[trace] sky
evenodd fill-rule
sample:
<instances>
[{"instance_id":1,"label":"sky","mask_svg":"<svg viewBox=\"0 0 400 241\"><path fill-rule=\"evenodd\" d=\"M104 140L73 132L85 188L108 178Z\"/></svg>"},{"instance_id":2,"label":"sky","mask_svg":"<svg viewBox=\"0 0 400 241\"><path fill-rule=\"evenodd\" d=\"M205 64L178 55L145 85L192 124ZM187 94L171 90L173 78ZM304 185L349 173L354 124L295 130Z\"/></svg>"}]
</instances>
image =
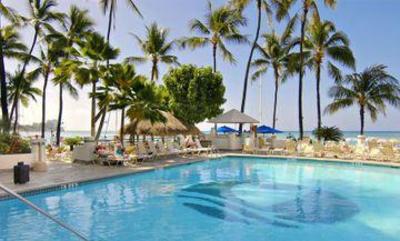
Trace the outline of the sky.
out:
<instances>
[{"instance_id":1,"label":"sky","mask_svg":"<svg viewBox=\"0 0 400 241\"><path fill-rule=\"evenodd\" d=\"M320 11L322 19L331 20L336 24L337 29L345 32L351 40L351 46L357 61L357 71L361 71L366 67L376 64L383 64L388 66L388 71L395 77L400 79L400 48L398 44L400 37L400 28L398 24L400 20L400 0L339 0L335 10L325 8L320 2ZM124 0L119 0L114 26L111 36L111 44L121 49L120 60L126 57L142 54L130 32L144 37L145 31L145 26L155 21L161 26L170 30L170 40L186 36L191 36L188 26L189 21L194 18L203 19L206 12L207 0L135 0L144 17L143 19L134 14ZM227 111L233 108L240 109L241 98L243 86L244 73L250 49L250 45L239 45L229 44L229 48L234 54L237 62L234 66L225 62L219 57L217 61L218 69L223 75L226 88L225 97L228 101L222 107ZM273 83L272 75L269 73L262 78L262 87L260 91L260 82L253 82L249 84L247 104L245 112L268 125L272 125ZM297 102L298 76L289 79L280 88L278 104L278 120L277 125L279 129L292 131L298 129L298 115ZM65 98L63 126L66 130L89 130L90 102L88 96L89 86L79 90L79 99L75 100L67 95ZM99 0L59 0L58 10L66 13L72 3L84 9L88 9L90 16L96 24L95 29L101 33L106 34L107 26L107 20L98 4ZM304 92L304 124L306 130L312 130L317 124L316 105L315 80L313 73L308 72L305 77ZM333 115L323 115L323 125L337 126L343 130L359 130L359 111L355 108L350 108ZM173 52L179 58L179 62L205 66L212 64L212 51L210 47L194 50L185 50L177 49ZM400 110L389 107L385 116L379 116L378 122L372 123L368 118L366 122L366 130L377 131L399 131ZM21 123L41 122L41 106L39 97L38 103L32 102L28 108L21 109ZM51 85L48 91L48 119L56 119L58 114L58 89ZM251 38L254 38L256 15L255 3L247 8L245 14L248 19L248 25L240 30ZM327 75L323 68L321 88L323 108L331 101L327 95L328 90L334 83ZM26 0L3 0L3 3L23 13L27 12ZM32 40L32 29L28 26L22 30L23 41L29 46ZM108 131L116 130L118 126L117 115L112 113L109 118ZM137 65L138 73L149 75L150 69L148 65ZM211 0L215 8L223 4L228 0ZM263 19L262 33L270 31L267 21ZM14 62L8 61L5 66L10 70L16 67ZM200 123L199 127L205 131L211 126L206 123ZM161 66L161 77L167 70L168 66ZM277 31L281 30L284 23L275 24ZM291 14L299 10L299 6L295 6ZM342 68L345 73L351 73L350 69ZM41 88L42 82L38 81L37 86ZM262 102L260 107L260 93ZM163 82L160 77L159 83Z\"/></svg>"}]
</instances>

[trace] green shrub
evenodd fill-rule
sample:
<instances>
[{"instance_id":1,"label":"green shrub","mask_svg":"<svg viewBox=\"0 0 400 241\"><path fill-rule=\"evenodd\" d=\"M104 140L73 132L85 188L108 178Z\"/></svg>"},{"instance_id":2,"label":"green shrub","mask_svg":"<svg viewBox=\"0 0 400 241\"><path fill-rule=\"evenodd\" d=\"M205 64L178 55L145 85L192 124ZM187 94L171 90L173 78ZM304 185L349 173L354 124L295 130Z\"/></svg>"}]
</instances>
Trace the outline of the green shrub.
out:
<instances>
[{"instance_id":1,"label":"green shrub","mask_svg":"<svg viewBox=\"0 0 400 241\"><path fill-rule=\"evenodd\" d=\"M343 140L343 132L338 128L334 126L332 127L327 127L325 126L318 129L313 130L313 135L317 138L326 141L333 141L337 142Z\"/></svg>"},{"instance_id":2,"label":"green shrub","mask_svg":"<svg viewBox=\"0 0 400 241\"><path fill-rule=\"evenodd\" d=\"M31 153L31 150L30 141L26 139L21 138L19 135L14 135L6 134L2 133L1 135L0 133L0 154L16 154Z\"/></svg>"},{"instance_id":3,"label":"green shrub","mask_svg":"<svg viewBox=\"0 0 400 241\"><path fill-rule=\"evenodd\" d=\"M70 146L70 150L73 151L74 146L81 144L83 142L83 138L79 136L75 136L77 137L68 137L64 139L64 144Z\"/></svg>"}]
</instances>

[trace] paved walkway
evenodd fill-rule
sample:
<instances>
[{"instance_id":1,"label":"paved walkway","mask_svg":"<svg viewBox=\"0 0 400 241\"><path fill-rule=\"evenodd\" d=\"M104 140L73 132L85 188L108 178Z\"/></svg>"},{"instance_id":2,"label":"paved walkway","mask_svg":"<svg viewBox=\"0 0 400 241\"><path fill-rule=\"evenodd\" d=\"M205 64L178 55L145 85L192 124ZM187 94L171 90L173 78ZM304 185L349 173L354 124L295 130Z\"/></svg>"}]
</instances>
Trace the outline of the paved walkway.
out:
<instances>
[{"instance_id":1,"label":"paved walkway","mask_svg":"<svg viewBox=\"0 0 400 241\"><path fill-rule=\"evenodd\" d=\"M22 185L17 185L13 183L13 171L0 171L0 183L14 191L21 193L51 188L65 185L73 183L77 183L128 174L152 170L154 169L197 162L209 159L207 156L196 156L192 157L179 157L162 160L147 161L133 166L110 166L112 167L97 165L74 164L54 161L49 162L49 168L48 172L30 172L30 182ZM0 190L0 198L6 196L6 193Z\"/></svg>"}]
</instances>

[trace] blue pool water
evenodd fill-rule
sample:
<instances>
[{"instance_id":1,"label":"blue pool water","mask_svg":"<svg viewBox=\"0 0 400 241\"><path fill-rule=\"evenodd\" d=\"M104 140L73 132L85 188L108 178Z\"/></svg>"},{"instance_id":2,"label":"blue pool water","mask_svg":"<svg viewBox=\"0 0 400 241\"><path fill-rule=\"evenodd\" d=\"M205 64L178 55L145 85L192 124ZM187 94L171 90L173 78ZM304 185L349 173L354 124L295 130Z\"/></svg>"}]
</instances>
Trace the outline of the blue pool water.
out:
<instances>
[{"instance_id":1,"label":"blue pool water","mask_svg":"<svg viewBox=\"0 0 400 241\"><path fill-rule=\"evenodd\" d=\"M45 193L27 197L33 202L76 228L92 240L123 241L141 240L146 241L158 240L173 241L178 240L205 241L209 240L296 241L334 241L338 240L361 241L400 241L400 169L332 163L278 159L265 159L230 157L219 160L204 162L81 185L68 190ZM77 240L73 236L25 206L16 200L0 201L0 241L30 240L34 241Z\"/></svg>"}]
</instances>

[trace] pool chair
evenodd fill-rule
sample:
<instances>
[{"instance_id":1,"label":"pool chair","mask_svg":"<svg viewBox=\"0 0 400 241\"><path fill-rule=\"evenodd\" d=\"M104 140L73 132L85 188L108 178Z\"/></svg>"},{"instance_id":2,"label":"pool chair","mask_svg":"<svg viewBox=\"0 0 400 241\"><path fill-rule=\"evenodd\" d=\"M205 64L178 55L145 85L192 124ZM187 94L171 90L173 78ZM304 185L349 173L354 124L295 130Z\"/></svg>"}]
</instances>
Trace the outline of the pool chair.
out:
<instances>
[{"instance_id":1,"label":"pool chair","mask_svg":"<svg viewBox=\"0 0 400 241\"><path fill-rule=\"evenodd\" d=\"M175 155L178 153L174 153L168 152L170 151L166 149L164 143L160 142L157 142L156 144L156 148L158 148L159 152L160 153L161 153L166 156Z\"/></svg>"},{"instance_id":2,"label":"pool chair","mask_svg":"<svg viewBox=\"0 0 400 241\"><path fill-rule=\"evenodd\" d=\"M381 156L380 156L382 161L395 161L396 159L396 155L395 150L393 144L389 142L386 142L382 144L381 152Z\"/></svg>"},{"instance_id":3,"label":"pool chair","mask_svg":"<svg viewBox=\"0 0 400 241\"><path fill-rule=\"evenodd\" d=\"M248 144L244 144L243 147L242 152L248 154L255 154L256 152L255 148L254 147L254 146Z\"/></svg>"},{"instance_id":4,"label":"pool chair","mask_svg":"<svg viewBox=\"0 0 400 241\"><path fill-rule=\"evenodd\" d=\"M149 151L156 157L160 157L158 158L164 157L168 155L168 153L164 152L158 150L154 142L150 142L148 143Z\"/></svg>"},{"instance_id":5,"label":"pool chair","mask_svg":"<svg viewBox=\"0 0 400 241\"><path fill-rule=\"evenodd\" d=\"M205 152L207 154L211 154L213 151L214 150L210 147L203 147L201 144L200 140L198 139L196 139L195 142L197 149L200 152Z\"/></svg>"},{"instance_id":6,"label":"pool chair","mask_svg":"<svg viewBox=\"0 0 400 241\"><path fill-rule=\"evenodd\" d=\"M326 157L331 158L340 158L342 150L339 144L333 141L327 141L325 145L325 151L324 153Z\"/></svg>"},{"instance_id":7,"label":"pool chair","mask_svg":"<svg viewBox=\"0 0 400 241\"><path fill-rule=\"evenodd\" d=\"M154 154L153 153L149 153L146 148L143 142L138 142L137 145L136 152L137 160L140 161L150 160L154 158Z\"/></svg>"},{"instance_id":8,"label":"pool chair","mask_svg":"<svg viewBox=\"0 0 400 241\"><path fill-rule=\"evenodd\" d=\"M293 156L297 155L297 145L296 141L292 140L286 140L285 145L285 155Z\"/></svg>"},{"instance_id":9,"label":"pool chair","mask_svg":"<svg viewBox=\"0 0 400 241\"><path fill-rule=\"evenodd\" d=\"M169 142L167 143L167 147L168 153L170 153L172 155L179 155L186 154L186 152L185 151L181 151L180 149L175 146L173 142Z\"/></svg>"},{"instance_id":10,"label":"pool chair","mask_svg":"<svg viewBox=\"0 0 400 241\"><path fill-rule=\"evenodd\" d=\"M314 141L312 145L313 147L313 156L316 157L323 157L324 155L324 146L321 142L315 141L315 143Z\"/></svg>"}]
</instances>

